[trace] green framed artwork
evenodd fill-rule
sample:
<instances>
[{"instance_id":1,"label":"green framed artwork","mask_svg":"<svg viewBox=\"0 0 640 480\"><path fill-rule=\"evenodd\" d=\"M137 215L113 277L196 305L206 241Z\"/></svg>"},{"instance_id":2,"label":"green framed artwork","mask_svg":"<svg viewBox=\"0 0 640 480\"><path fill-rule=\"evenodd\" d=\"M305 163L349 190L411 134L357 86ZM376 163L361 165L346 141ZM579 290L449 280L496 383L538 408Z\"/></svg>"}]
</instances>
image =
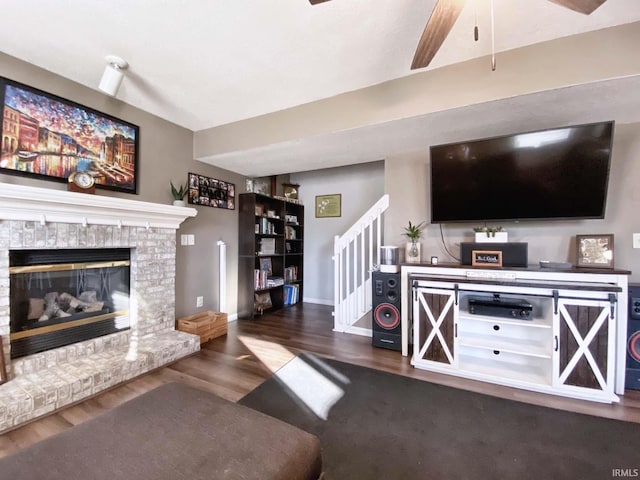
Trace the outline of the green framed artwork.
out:
<instances>
[{"instance_id":1,"label":"green framed artwork","mask_svg":"<svg viewBox=\"0 0 640 480\"><path fill-rule=\"evenodd\" d=\"M341 217L341 194L331 194L329 195L321 195L315 197L315 214L316 218Z\"/></svg>"}]
</instances>

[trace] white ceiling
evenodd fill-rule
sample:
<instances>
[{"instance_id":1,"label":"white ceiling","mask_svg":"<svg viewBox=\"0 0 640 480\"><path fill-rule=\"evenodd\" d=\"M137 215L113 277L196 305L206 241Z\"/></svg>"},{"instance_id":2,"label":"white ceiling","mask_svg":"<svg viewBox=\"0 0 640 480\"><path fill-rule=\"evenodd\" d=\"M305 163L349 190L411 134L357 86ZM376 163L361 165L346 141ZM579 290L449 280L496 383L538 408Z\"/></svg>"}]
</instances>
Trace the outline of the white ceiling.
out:
<instances>
[{"instance_id":1,"label":"white ceiling","mask_svg":"<svg viewBox=\"0 0 640 480\"><path fill-rule=\"evenodd\" d=\"M0 50L96 90L105 65L104 57L110 53L122 57L131 64L117 99L192 130L197 131L308 103L415 73L410 70L413 53L435 0L335 0L312 7L306 0L22 0L3 3ZM578 14L545 0L495 0L497 52L570 35L640 20L640 0L609 0L590 16ZM429 69L487 55L490 51L489 0L470 0ZM360 145L359 137L343 132L321 142L340 164L379 159L387 154L382 147L373 152L371 145ZM317 138L291 142L293 148L316 148ZM225 169L256 174L258 170L235 167L238 162L227 162ZM471 34L477 17L481 40L474 44ZM350 158L341 159L350 148ZM260 173L272 174L263 166ZM305 163L298 170L310 169ZM278 154L286 153L282 144Z\"/></svg>"}]
</instances>

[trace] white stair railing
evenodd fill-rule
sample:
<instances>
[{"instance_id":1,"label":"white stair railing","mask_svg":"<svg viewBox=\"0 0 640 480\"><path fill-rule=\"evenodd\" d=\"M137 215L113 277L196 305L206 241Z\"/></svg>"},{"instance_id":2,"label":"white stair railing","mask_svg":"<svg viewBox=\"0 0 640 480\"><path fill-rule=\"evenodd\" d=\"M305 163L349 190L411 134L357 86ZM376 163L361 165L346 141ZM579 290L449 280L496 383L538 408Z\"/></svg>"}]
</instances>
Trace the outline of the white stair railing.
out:
<instances>
[{"instance_id":1,"label":"white stair railing","mask_svg":"<svg viewBox=\"0 0 640 480\"><path fill-rule=\"evenodd\" d=\"M335 236L334 243L334 331L371 336L371 329L353 325L372 309L371 290L371 271L374 266L380 264L380 248L383 234L382 215L389 205L389 195L384 195L359 219L341 236Z\"/></svg>"}]
</instances>

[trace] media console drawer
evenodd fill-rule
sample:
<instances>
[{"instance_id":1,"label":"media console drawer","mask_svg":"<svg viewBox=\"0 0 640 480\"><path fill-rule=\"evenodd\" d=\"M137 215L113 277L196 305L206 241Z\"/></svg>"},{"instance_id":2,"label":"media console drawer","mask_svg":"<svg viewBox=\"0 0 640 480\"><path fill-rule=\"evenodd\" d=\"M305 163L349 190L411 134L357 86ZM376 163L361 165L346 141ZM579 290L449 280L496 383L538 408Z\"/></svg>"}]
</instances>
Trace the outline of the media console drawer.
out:
<instances>
[{"instance_id":1,"label":"media console drawer","mask_svg":"<svg viewBox=\"0 0 640 480\"><path fill-rule=\"evenodd\" d=\"M552 386L552 367L551 356L545 357L532 357L498 349L466 347L460 351L459 366L460 370L476 374L502 378L548 387Z\"/></svg>"},{"instance_id":2,"label":"media console drawer","mask_svg":"<svg viewBox=\"0 0 640 480\"><path fill-rule=\"evenodd\" d=\"M520 352L533 355L537 354L549 356L552 343L552 324L545 324L540 321L534 324L523 320L519 325L512 322L501 322L499 318L494 319L486 317L478 319L461 315L457 324L458 341L486 347L498 346L503 349L507 348L514 352Z\"/></svg>"}]
</instances>

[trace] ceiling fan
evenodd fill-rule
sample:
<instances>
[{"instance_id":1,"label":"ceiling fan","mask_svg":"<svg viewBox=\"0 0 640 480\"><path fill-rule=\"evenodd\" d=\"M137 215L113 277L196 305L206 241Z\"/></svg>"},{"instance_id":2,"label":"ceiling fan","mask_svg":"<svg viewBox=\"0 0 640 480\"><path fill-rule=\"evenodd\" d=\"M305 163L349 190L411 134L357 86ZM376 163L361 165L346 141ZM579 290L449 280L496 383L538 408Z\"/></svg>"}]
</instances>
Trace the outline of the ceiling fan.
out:
<instances>
[{"instance_id":1,"label":"ceiling fan","mask_svg":"<svg viewBox=\"0 0 640 480\"><path fill-rule=\"evenodd\" d=\"M417 69L427 67L444 41L455 23L467 0L437 0L434 8L418 44L411 67L411 69ZM547 0L553 3L557 4L577 12L589 15L607 0ZM330 0L308 0L313 5L323 3Z\"/></svg>"}]
</instances>

